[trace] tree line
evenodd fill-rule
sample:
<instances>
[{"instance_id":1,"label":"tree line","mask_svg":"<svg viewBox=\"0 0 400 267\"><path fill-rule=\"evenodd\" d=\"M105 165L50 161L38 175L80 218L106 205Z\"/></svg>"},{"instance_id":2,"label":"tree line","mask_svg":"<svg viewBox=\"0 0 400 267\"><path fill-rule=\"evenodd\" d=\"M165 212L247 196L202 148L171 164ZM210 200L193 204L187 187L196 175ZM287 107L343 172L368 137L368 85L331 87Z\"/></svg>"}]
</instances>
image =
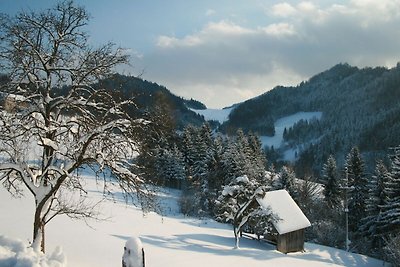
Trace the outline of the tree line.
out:
<instances>
[{"instance_id":1,"label":"tree line","mask_svg":"<svg viewBox=\"0 0 400 267\"><path fill-rule=\"evenodd\" d=\"M322 179L324 183L323 196L328 208L329 206L332 216L331 223L335 224L339 229L343 229L343 220L338 220L333 218L343 218L343 214L348 213L348 220L349 238L351 242L350 247L353 251L371 255L379 258L389 257L385 259L399 263L399 249L398 245L400 229L400 147L392 149L388 166L381 160L377 160L373 175L367 175L364 161L357 147L353 147L346 158L343 172L339 173L334 157L330 156L324 165Z\"/></svg>"},{"instance_id":2,"label":"tree line","mask_svg":"<svg viewBox=\"0 0 400 267\"><path fill-rule=\"evenodd\" d=\"M400 196L400 149L394 149L388 167L382 161L378 161L374 175L368 175L364 161L358 148L354 146L348 154L341 170L337 166L335 158L331 155L324 164L322 173L320 177L305 176L301 177L295 174L293 166L283 166L278 169L268 161L258 136L250 132L246 134L240 129L233 135L225 135L212 131L209 125L196 126L188 125L181 132L174 131L173 122L164 118L161 124L168 128L168 121L173 124L168 129L160 130L160 126L154 127L156 138L148 134L148 141L138 158L138 164L144 176L158 184L183 189L180 203L181 211L186 215L211 217L219 221L233 224L238 231L247 231L261 236L271 230L272 215L261 211L251 202L255 196L270 190L286 189L312 222L312 227L306 231L308 239L314 242L344 249L346 245L345 220L346 210L348 210L348 230L351 251L362 253L381 258L385 256L391 248L390 242L397 237L400 230L399 214ZM160 117L154 113L155 118Z\"/></svg>"}]
</instances>

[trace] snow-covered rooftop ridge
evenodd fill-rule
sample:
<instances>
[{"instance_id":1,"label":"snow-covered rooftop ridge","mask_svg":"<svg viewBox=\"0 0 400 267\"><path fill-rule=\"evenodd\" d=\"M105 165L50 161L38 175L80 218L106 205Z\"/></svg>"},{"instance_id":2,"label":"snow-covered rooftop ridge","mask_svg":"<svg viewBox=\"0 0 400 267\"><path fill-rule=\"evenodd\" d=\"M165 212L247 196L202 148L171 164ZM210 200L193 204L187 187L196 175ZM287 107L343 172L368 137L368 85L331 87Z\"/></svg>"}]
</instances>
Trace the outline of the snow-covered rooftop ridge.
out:
<instances>
[{"instance_id":1,"label":"snow-covered rooftop ridge","mask_svg":"<svg viewBox=\"0 0 400 267\"><path fill-rule=\"evenodd\" d=\"M276 215L278 219L274 224L275 227L279 234L284 234L301 229L311 226L310 222L286 190L277 190L273 191L268 191L263 198L256 199L262 208L271 209L272 213Z\"/></svg>"}]
</instances>

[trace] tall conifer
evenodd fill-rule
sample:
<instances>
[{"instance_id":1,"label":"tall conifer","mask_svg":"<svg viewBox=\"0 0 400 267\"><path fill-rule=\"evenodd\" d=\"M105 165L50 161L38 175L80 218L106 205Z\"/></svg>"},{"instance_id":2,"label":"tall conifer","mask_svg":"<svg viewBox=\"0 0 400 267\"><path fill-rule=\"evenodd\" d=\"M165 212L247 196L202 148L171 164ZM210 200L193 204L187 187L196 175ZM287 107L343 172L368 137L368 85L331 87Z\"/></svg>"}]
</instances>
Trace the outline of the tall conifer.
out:
<instances>
[{"instance_id":1,"label":"tall conifer","mask_svg":"<svg viewBox=\"0 0 400 267\"><path fill-rule=\"evenodd\" d=\"M341 196L340 183L339 178L337 172L337 167L335 158L331 155L330 155L326 163L324 164L323 169L323 174L324 188L323 193L327 204L330 208L334 208L336 209L340 207L342 197Z\"/></svg>"},{"instance_id":2,"label":"tall conifer","mask_svg":"<svg viewBox=\"0 0 400 267\"><path fill-rule=\"evenodd\" d=\"M348 204L349 212L349 229L354 232L358 232L361 221L361 219L365 217L366 213L366 200L368 197L368 186L367 188L368 181L364 172L364 163L358 148L357 147L353 147L348 155L346 160L346 164L348 175L350 191Z\"/></svg>"}]
</instances>

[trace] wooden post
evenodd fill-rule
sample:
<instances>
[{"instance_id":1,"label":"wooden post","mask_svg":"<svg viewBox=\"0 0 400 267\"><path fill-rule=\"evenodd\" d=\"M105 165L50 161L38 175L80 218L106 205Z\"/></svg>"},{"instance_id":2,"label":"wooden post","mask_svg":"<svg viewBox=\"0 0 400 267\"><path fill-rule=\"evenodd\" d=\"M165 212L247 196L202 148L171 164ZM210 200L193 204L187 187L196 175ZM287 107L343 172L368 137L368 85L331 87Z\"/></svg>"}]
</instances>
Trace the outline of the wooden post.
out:
<instances>
[{"instance_id":1,"label":"wooden post","mask_svg":"<svg viewBox=\"0 0 400 267\"><path fill-rule=\"evenodd\" d=\"M145 267L145 252L143 247L142 250L142 257L143 263L143 267Z\"/></svg>"}]
</instances>

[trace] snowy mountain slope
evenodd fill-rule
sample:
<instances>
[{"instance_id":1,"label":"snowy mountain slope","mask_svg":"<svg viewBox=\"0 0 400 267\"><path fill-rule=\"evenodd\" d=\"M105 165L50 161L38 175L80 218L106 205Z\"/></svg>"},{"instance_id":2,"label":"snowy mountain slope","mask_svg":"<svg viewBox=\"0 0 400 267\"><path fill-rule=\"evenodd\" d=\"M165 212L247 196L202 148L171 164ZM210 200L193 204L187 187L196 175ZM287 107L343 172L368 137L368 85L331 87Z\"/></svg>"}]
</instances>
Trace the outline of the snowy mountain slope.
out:
<instances>
[{"instance_id":1,"label":"snowy mountain slope","mask_svg":"<svg viewBox=\"0 0 400 267\"><path fill-rule=\"evenodd\" d=\"M283 117L279 119L274 123L275 131L275 135L271 137L269 136L260 136L261 141L263 145L263 147L267 146L268 147L274 147L274 149L278 149L284 146L283 139L284 128L288 129L301 120L310 120L314 118L319 119L322 117L322 112L298 112L288 116ZM290 148L285 150L283 153L285 161L292 161L295 159L295 155L298 150Z\"/></svg>"},{"instance_id":2,"label":"snowy mountain slope","mask_svg":"<svg viewBox=\"0 0 400 267\"><path fill-rule=\"evenodd\" d=\"M146 252L146 266L189 266L193 267L208 266L224 266L237 267L250 266L254 267L265 266L383 266L381 261L360 255L348 253L344 251L308 243L305 246L306 252L285 255L275 250L274 246L253 240L242 238L240 243L241 249L233 249L235 243L231 227L208 219L201 220L187 217L177 214L177 200L179 196L179 191L165 191L160 194L166 215L164 217L154 213L143 215L140 209L127 205L118 196L112 201L103 202L101 206L101 212L108 220L88 222L90 227L83 221L74 221L62 216L55 218L46 229L46 242L47 250L50 254L58 245L62 246L68 262L68 266L97 266L120 266L124 243L130 236L140 236ZM14 199L1 187L0 192L0 235L5 235L28 242L31 238L33 204L31 196L20 199ZM89 188L88 192L94 200L99 199L101 188L96 185L92 177L88 177L87 181ZM4 256L0 244L0 259Z\"/></svg>"},{"instance_id":3,"label":"snowy mountain slope","mask_svg":"<svg viewBox=\"0 0 400 267\"><path fill-rule=\"evenodd\" d=\"M373 171L377 159L385 158L391 148L400 145L400 115L400 108L398 104L400 100L400 64L390 69L382 67L370 68L371 67L361 68L353 67L347 64L339 64L295 86L286 87L278 86L261 95L243 102L236 106L230 115L230 120L224 123L221 128L228 129L233 132L238 128L271 136L276 119L302 111L322 111L324 115L318 123L300 127L295 131L297 136L292 136L291 143L297 146L304 146L303 153L299 153L294 167L298 176L303 176L311 169L317 177L321 174L322 167L329 155L334 155L340 166L343 160L352 147L357 146L363 155L369 172ZM306 147L310 142L314 143L318 138L318 145ZM302 134L300 139L298 134Z\"/></svg>"},{"instance_id":4,"label":"snowy mountain slope","mask_svg":"<svg viewBox=\"0 0 400 267\"><path fill-rule=\"evenodd\" d=\"M297 122L301 120L309 120L315 118L320 119L322 115L322 112L300 112L284 117L283 117L277 120L274 125L275 129L275 135L271 137L269 136L260 136L263 146L267 146L271 147L278 148L282 145L284 129L287 128L291 127Z\"/></svg>"},{"instance_id":5,"label":"snowy mountain slope","mask_svg":"<svg viewBox=\"0 0 400 267\"><path fill-rule=\"evenodd\" d=\"M268 146L266 147L277 149L281 148L285 145L283 142L283 138L284 128L288 129L301 120L310 120L315 118L319 120L322 116L322 112L298 112L291 115L283 117L275 121L274 126L275 132L275 136L260 136L263 147ZM198 114L203 116L206 121L211 120L217 121L221 124L229 120L229 115L234 108L235 107L223 109L205 109L201 110L191 109L193 111ZM300 152L296 149L290 148L288 149L284 149L283 154L283 160L288 161L294 161L296 152Z\"/></svg>"},{"instance_id":6,"label":"snowy mountain slope","mask_svg":"<svg viewBox=\"0 0 400 267\"><path fill-rule=\"evenodd\" d=\"M217 121L221 124L229 119L229 116L230 112L235 108L233 107L229 107L231 108L217 109L200 109L202 110L194 109L190 109L193 111L198 114L203 116L206 121L212 120Z\"/></svg>"}]
</instances>

